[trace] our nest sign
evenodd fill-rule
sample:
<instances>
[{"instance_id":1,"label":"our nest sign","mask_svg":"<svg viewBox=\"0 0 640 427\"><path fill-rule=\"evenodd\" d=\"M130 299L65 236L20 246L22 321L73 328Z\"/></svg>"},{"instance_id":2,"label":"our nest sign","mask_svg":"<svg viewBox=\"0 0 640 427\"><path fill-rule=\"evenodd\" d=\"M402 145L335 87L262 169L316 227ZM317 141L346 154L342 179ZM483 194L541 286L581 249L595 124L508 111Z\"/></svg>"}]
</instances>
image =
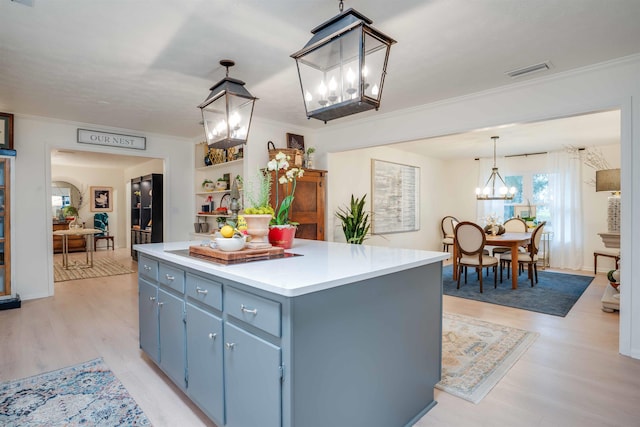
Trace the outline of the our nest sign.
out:
<instances>
[{"instance_id":1,"label":"our nest sign","mask_svg":"<svg viewBox=\"0 0 640 427\"><path fill-rule=\"evenodd\" d=\"M82 129L78 129L78 142L83 143L96 145L117 147L144 150L146 149L146 138L144 137L111 133Z\"/></svg>"}]
</instances>

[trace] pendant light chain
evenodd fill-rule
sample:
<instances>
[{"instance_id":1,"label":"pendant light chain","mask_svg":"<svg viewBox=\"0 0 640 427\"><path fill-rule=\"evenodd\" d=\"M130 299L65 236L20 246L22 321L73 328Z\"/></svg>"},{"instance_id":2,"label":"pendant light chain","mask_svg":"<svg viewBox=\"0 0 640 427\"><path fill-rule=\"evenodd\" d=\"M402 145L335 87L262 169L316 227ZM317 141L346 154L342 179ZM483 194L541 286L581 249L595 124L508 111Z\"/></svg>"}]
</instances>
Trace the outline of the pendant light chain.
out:
<instances>
[{"instance_id":1,"label":"pendant light chain","mask_svg":"<svg viewBox=\"0 0 640 427\"><path fill-rule=\"evenodd\" d=\"M341 12L342 14L344 5L343 3L343 0L339 0L339 12Z\"/></svg>"}]
</instances>

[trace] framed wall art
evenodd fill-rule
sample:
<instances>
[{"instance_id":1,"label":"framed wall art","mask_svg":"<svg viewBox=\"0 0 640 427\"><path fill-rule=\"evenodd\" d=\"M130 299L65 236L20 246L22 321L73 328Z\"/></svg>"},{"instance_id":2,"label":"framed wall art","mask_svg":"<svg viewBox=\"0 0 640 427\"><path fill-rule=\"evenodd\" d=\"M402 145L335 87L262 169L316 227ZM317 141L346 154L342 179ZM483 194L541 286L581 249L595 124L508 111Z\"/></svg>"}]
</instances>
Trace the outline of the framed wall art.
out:
<instances>
[{"instance_id":1,"label":"framed wall art","mask_svg":"<svg viewBox=\"0 0 640 427\"><path fill-rule=\"evenodd\" d=\"M92 186L90 189L90 201L91 199L90 210L93 212L113 212L113 187L97 187Z\"/></svg>"},{"instance_id":2,"label":"framed wall art","mask_svg":"<svg viewBox=\"0 0 640 427\"><path fill-rule=\"evenodd\" d=\"M415 231L419 230L419 193L420 171L419 167L372 159L371 167L372 171L372 234L384 234Z\"/></svg>"},{"instance_id":3,"label":"framed wall art","mask_svg":"<svg viewBox=\"0 0 640 427\"><path fill-rule=\"evenodd\" d=\"M0 112L0 149L13 149L13 118L14 118L13 114Z\"/></svg>"},{"instance_id":4,"label":"framed wall art","mask_svg":"<svg viewBox=\"0 0 640 427\"><path fill-rule=\"evenodd\" d=\"M287 148L293 149L297 149L302 150L303 153L305 150L304 141L304 137L305 136L288 133L286 134Z\"/></svg>"}]
</instances>

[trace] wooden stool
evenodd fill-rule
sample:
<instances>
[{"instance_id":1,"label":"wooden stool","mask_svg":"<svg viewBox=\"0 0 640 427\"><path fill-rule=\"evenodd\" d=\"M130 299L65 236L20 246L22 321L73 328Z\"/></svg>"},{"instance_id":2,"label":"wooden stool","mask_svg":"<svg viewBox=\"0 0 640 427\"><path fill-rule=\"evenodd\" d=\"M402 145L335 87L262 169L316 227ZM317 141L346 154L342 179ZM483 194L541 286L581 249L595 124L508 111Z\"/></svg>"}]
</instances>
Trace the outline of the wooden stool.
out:
<instances>
[{"instance_id":1,"label":"wooden stool","mask_svg":"<svg viewBox=\"0 0 640 427\"><path fill-rule=\"evenodd\" d=\"M107 244L106 250L107 249L108 250L109 249L109 245L111 245L111 249L114 250L114 236L107 235L104 235L100 236L94 236L94 251L96 251L97 244L98 240L106 240Z\"/></svg>"},{"instance_id":2,"label":"wooden stool","mask_svg":"<svg viewBox=\"0 0 640 427\"><path fill-rule=\"evenodd\" d=\"M616 259L615 260L615 268L617 269L619 268L620 252L618 251L616 252L594 251L594 274L597 274L597 257L600 256L612 258Z\"/></svg>"}]
</instances>

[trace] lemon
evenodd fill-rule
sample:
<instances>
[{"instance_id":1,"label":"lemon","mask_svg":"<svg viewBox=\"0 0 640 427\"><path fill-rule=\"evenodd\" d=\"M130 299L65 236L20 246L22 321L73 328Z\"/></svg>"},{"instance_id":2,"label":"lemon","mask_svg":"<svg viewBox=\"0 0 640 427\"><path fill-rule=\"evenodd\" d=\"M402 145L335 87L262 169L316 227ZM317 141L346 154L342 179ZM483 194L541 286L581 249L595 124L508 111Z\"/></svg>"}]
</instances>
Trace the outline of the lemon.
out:
<instances>
[{"instance_id":1,"label":"lemon","mask_svg":"<svg viewBox=\"0 0 640 427\"><path fill-rule=\"evenodd\" d=\"M234 234L234 228L229 225L224 225L220 230L221 235L226 238L231 238Z\"/></svg>"}]
</instances>

